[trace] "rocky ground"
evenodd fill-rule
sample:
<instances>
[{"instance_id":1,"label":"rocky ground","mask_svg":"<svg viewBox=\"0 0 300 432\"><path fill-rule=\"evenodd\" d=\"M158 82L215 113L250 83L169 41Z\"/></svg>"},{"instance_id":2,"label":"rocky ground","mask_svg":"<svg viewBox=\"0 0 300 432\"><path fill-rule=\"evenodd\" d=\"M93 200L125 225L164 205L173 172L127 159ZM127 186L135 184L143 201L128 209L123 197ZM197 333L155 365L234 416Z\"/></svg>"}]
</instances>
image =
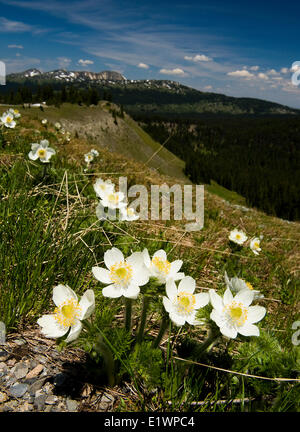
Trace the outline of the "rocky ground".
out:
<instances>
[{"instance_id":1,"label":"rocky ground","mask_svg":"<svg viewBox=\"0 0 300 432\"><path fill-rule=\"evenodd\" d=\"M109 389L90 382L85 366L86 356L83 351L76 349L70 349L60 352L56 349L56 345L54 341L41 337L37 330L32 330L19 334L12 334L7 337L6 343L0 345L0 412L70 412L87 411L108 412L114 410L118 399L121 394L118 390Z\"/></svg>"}]
</instances>

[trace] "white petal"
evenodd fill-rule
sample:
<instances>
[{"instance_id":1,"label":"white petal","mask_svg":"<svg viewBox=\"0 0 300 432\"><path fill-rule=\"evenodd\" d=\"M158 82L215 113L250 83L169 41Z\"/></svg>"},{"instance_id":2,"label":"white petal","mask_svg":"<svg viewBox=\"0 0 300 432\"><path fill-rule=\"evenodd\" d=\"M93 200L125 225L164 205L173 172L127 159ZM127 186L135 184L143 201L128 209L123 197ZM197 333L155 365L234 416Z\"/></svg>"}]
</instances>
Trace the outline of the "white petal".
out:
<instances>
[{"instance_id":1,"label":"white petal","mask_svg":"<svg viewBox=\"0 0 300 432\"><path fill-rule=\"evenodd\" d=\"M132 299L136 299L138 296L140 292L140 289L138 285L134 283L131 283L128 287L127 289L122 289L124 297Z\"/></svg>"},{"instance_id":2,"label":"white petal","mask_svg":"<svg viewBox=\"0 0 300 432\"><path fill-rule=\"evenodd\" d=\"M180 272L176 273L173 275L168 276L168 279L174 279L172 280L177 281L182 279L186 276L185 275L183 272Z\"/></svg>"},{"instance_id":3,"label":"white petal","mask_svg":"<svg viewBox=\"0 0 300 432\"><path fill-rule=\"evenodd\" d=\"M100 267L94 266L96 267L92 267L92 272L95 278L99 281L106 284L110 284L112 281L111 282L110 274L109 270Z\"/></svg>"},{"instance_id":4,"label":"white petal","mask_svg":"<svg viewBox=\"0 0 300 432\"><path fill-rule=\"evenodd\" d=\"M223 335L229 338L236 338L238 332L237 331L235 328L229 325L224 325L220 327L220 330Z\"/></svg>"},{"instance_id":5,"label":"white petal","mask_svg":"<svg viewBox=\"0 0 300 432\"><path fill-rule=\"evenodd\" d=\"M104 261L106 265L109 269L116 263L124 261L124 257L122 252L118 249L114 247L113 248L109 250L104 253Z\"/></svg>"},{"instance_id":6,"label":"white petal","mask_svg":"<svg viewBox=\"0 0 300 432\"><path fill-rule=\"evenodd\" d=\"M163 300L163 304L165 308L165 309L169 314L173 309L173 305L171 301L166 297L164 295Z\"/></svg>"},{"instance_id":7,"label":"white petal","mask_svg":"<svg viewBox=\"0 0 300 432\"><path fill-rule=\"evenodd\" d=\"M133 273L132 280L139 286L143 286L149 282L150 273L146 266L143 264L139 266L137 266L137 265L133 267Z\"/></svg>"},{"instance_id":8,"label":"white petal","mask_svg":"<svg viewBox=\"0 0 300 432\"><path fill-rule=\"evenodd\" d=\"M182 266L183 262L182 260L176 260L171 263L170 271L170 275L172 275L178 272Z\"/></svg>"},{"instance_id":9,"label":"white petal","mask_svg":"<svg viewBox=\"0 0 300 432\"><path fill-rule=\"evenodd\" d=\"M233 296L229 288L227 288L225 292L223 297L223 301L224 305L226 305L232 303L233 299Z\"/></svg>"},{"instance_id":10,"label":"white petal","mask_svg":"<svg viewBox=\"0 0 300 432\"><path fill-rule=\"evenodd\" d=\"M121 289L114 284L108 286L104 288L103 287L102 294L103 296L111 298L118 298L122 296L122 292Z\"/></svg>"},{"instance_id":11,"label":"white petal","mask_svg":"<svg viewBox=\"0 0 300 432\"><path fill-rule=\"evenodd\" d=\"M209 303L210 298L208 293L197 293L199 294L195 294L195 300L196 300L194 308L197 309L201 308L205 306Z\"/></svg>"},{"instance_id":12,"label":"white petal","mask_svg":"<svg viewBox=\"0 0 300 432\"><path fill-rule=\"evenodd\" d=\"M247 322L251 324L258 322L264 317L266 313L266 309L264 307L256 305L257 306L250 306L248 310Z\"/></svg>"},{"instance_id":13,"label":"white petal","mask_svg":"<svg viewBox=\"0 0 300 432\"><path fill-rule=\"evenodd\" d=\"M216 310L220 312L223 310L224 306L222 299L215 291L216 290L211 289L209 290L210 300L212 305Z\"/></svg>"},{"instance_id":14,"label":"white petal","mask_svg":"<svg viewBox=\"0 0 300 432\"><path fill-rule=\"evenodd\" d=\"M81 298L79 305L81 309L81 311L79 319L83 320L89 318L90 316L93 312L95 308L95 298L94 291L90 289L85 292Z\"/></svg>"},{"instance_id":15,"label":"white petal","mask_svg":"<svg viewBox=\"0 0 300 432\"><path fill-rule=\"evenodd\" d=\"M144 260L144 262L147 268L148 267L149 269L151 262L151 261L148 250L145 248L142 252Z\"/></svg>"},{"instance_id":16,"label":"white petal","mask_svg":"<svg viewBox=\"0 0 300 432\"><path fill-rule=\"evenodd\" d=\"M78 320L76 320L76 323L72 326L71 327L70 333L68 335L66 339L66 343L71 342L77 339L82 329L82 325L80 321Z\"/></svg>"},{"instance_id":17,"label":"white petal","mask_svg":"<svg viewBox=\"0 0 300 432\"><path fill-rule=\"evenodd\" d=\"M256 326L255 325L246 323L244 326L240 327L239 327L238 331L241 335L246 336L259 336L259 328Z\"/></svg>"},{"instance_id":18,"label":"white petal","mask_svg":"<svg viewBox=\"0 0 300 432\"><path fill-rule=\"evenodd\" d=\"M182 317L176 314L171 312L169 315L171 320L175 325L180 326L184 325L185 323L185 319Z\"/></svg>"},{"instance_id":19,"label":"white petal","mask_svg":"<svg viewBox=\"0 0 300 432\"><path fill-rule=\"evenodd\" d=\"M163 260L167 260L167 256L165 251L162 249L157 251L156 251L153 256L153 258L155 257L159 257L163 259Z\"/></svg>"},{"instance_id":20,"label":"white petal","mask_svg":"<svg viewBox=\"0 0 300 432\"><path fill-rule=\"evenodd\" d=\"M196 311L192 312L189 316L186 317L186 321L191 325L195 325L197 324L196 317Z\"/></svg>"},{"instance_id":21,"label":"white petal","mask_svg":"<svg viewBox=\"0 0 300 432\"><path fill-rule=\"evenodd\" d=\"M189 276L185 276L179 283L178 288L178 293L181 292L186 292L188 293L193 294L196 286L196 280Z\"/></svg>"},{"instance_id":22,"label":"white petal","mask_svg":"<svg viewBox=\"0 0 300 432\"><path fill-rule=\"evenodd\" d=\"M33 160L37 160L38 158L38 157L37 153L35 153L32 151L30 151L28 155L29 159Z\"/></svg>"},{"instance_id":23,"label":"white petal","mask_svg":"<svg viewBox=\"0 0 300 432\"><path fill-rule=\"evenodd\" d=\"M222 327L224 323L224 316L221 314L215 309L213 309L210 315L210 318L220 327Z\"/></svg>"},{"instance_id":24,"label":"white petal","mask_svg":"<svg viewBox=\"0 0 300 432\"><path fill-rule=\"evenodd\" d=\"M41 331L46 337L53 338L57 338L61 337L67 333L68 329L68 327L64 327L58 324L56 320L54 315L44 315L36 321L42 327Z\"/></svg>"},{"instance_id":25,"label":"white petal","mask_svg":"<svg viewBox=\"0 0 300 432\"><path fill-rule=\"evenodd\" d=\"M234 298L234 301L243 303L246 307L250 305L252 302L254 297L254 293L253 290L247 289L246 289L238 292Z\"/></svg>"},{"instance_id":26,"label":"white petal","mask_svg":"<svg viewBox=\"0 0 300 432\"><path fill-rule=\"evenodd\" d=\"M169 299L173 302L174 302L177 297L178 291L175 282L173 280L169 280L166 284L166 292Z\"/></svg>"},{"instance_id":27,"label":"white petal","mask_svg":"<svg viewBox=\"0 0 300 432\"><path fill-rule=\"evenodd\" d=\"M55 305L59 307L61 305L65 302L71 299L75 299L76 301L78 300L77 296L73 290L67 285L63 285L61 284L59 285L54 287L53 290L53 301Z\"/></svg>"}]
</instances>

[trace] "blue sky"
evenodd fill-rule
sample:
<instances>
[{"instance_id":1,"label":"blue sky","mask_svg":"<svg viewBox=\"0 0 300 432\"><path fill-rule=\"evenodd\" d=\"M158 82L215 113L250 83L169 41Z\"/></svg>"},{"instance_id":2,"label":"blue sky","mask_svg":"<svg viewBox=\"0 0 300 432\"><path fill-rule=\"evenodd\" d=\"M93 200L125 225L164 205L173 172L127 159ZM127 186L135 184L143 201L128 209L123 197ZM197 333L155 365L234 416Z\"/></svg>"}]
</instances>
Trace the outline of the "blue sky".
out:
<instances>
[{"instance_id":1,"label":"blue sky","mask_svg":"<svg viewBox=\"0 0 300 432\"><path fill-rule=\"evenodd\" d=\"M266 1L246 0L174 1L106 0L63 1L53 0L0 0L0 59L6 63L8 73L20 71L34 67L44 71L62 68L69 70L89 70L93 71L114 70L121 72L127 79L171 79L200 90L244 97L257 97L300 108L300 86L292 85L292 64L300 59L299 23L300 3L295 1L287 2L272 0Z\"/></svg>"}]
</instances>

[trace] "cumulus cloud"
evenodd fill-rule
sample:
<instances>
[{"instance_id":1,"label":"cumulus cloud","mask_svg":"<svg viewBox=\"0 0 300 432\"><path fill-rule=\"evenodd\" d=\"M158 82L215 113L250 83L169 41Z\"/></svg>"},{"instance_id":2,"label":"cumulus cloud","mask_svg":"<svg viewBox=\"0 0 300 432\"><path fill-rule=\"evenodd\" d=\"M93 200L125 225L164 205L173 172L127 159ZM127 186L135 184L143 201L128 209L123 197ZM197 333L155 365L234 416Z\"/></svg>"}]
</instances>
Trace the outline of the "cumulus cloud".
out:
<instances>
[{"instance_id":1,"label":"cumulus cloud","mask_svg":"<svg viewBox=\"0 0 300 432\"><path fill-rule=\"evenodd\" d=\"M173 75L184 76L185 74L185 72L181 69L180 68L168 69L163 68L158 71L162 74Z\"/></svg>"},{"instance_id":2,"label":"cumulus cloud","mask_svg":"<svg viewBox=\"0 0 300 432\"><path fill-rule=\"evenodd\" d=\"M144 69L149 69L149 65L148 65L144 63L140 63L139 62L138 67Z\"/></svg>"},{"instance_id":3,"label":"cumulus cloud","mask_svg":"<svg viewBox=\"0 0 300 432\"><path fill-rule=\"evenodd\" d=\"M269 77L264 73L259 73L258 76L258 78L265 80L269 79Z\"/></svg>"},{"instance_id":4,"label":"cumulus cloud","mask_svg":"<svg viewBox=\"0 0 300 432\"><path fill-rule=\"evenodd\" d=\"M289 72L289 69L285 67L284 67L282 68L281 69L281 73L286 74Z\"/></svg>"},{"instance_id":5,"label":"cumulus cloud","mask_svg":"<svg viewBox=\"0 0 300 432\"><path fill-rule=\"evenodd\" d=\"M207 56L202 54L198 54L194 56L184 56L184 59L189 61L198 62L204 61L205 62L210 61L213 59Z\"/></svg>"},{"instance_id":6,"label":"cumulus cloud","mask_svg":"<svg viewBox=\"0 0 300 432\"><path fill-rule=\"evenodd\" d=\"M86 60L80 59L78 62L78 64L85 67L89 65L94 64L94 61L90 60Z\"/></svg>"},{"instance_id":7,"label":"cumulus cloud","mask_svg":"<svg viewBox=\"0 0 300 432\"><path fill-rule=\"evenodd\" d=\"M227 75L230 76L235 77L239 77L248 79L256 77L255 76L255 75L251 73L247 70L243 69L245 70L237 70L232 72L228 72Z\"/></svg>"},{"instance_id":8,"label":"cumulus cloud","mask_svg":"<svg viewBox=\"0 0 300 432\"><path fill-rule=\"evenodd\" d=\"M21 45L20 45L10 44L12 45L8 45L8 48L15 49L21 49L25 48Z\"/></svg>"},{"instance_id":9,"label":"cumulus cloud","mask_svg":"<svg viewBox=\"0 0 300 432\"><path fill-rule=\"evenodd\" d=\"M59 68L67 68L69 66L72 61L70 58L62 57L57 57L57 61L58 61Z\"/></svg>"},{"instance_id":10,"label":"cumulus cloud","mask_svg":"<svg viewBox=\"0 0 300 432\"><path fill-rule=\"evenodd\" d=\"M251 66L249 69L252 71L258 71L259 70L259 66L255 65L256 66Z\"/></svg>"}]
</instances>

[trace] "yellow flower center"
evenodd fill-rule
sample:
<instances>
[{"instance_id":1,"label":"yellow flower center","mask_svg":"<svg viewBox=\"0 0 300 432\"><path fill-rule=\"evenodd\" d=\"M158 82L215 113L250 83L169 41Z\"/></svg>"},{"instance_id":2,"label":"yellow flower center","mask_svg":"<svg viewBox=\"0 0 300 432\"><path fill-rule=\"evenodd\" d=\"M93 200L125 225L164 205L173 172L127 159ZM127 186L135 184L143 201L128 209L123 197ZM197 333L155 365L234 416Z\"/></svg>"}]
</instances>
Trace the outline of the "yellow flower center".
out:
<instances>
[{"instance_id":1,"label":"yellow flower center","mask_svg":"<svg viewBox=\"0 0 300 432\"><path fill-rule=\"evenodd\" d=\"M253 290L254 289L252 285L250 284L252 283L246 282L247 287L251 290Z\"/></svg>"},{"instance_id":2,"label":"yellow flower center","mask_svg":"<svg viewBox=\"0 0 300 432\"><path fill-rule=\"evenodd\" d=\"M116 204L119 202L119 198L118 194L110 193L112 194L109 194L108 198L109 202Z\"/></svg>"},{"instance_id":3,"label":"yellow flower center","mask_svg":"<svg viewBox=\"0 0 300 432\"><path fill-rule=\"evenodd\" d=\"M19 112L16 108L14 111L15 114L19 114Z\"/></svg>"},{"instance_id":4,"label":"yellow flower center","mask_svg":"<svg viewBox=\"0 0 300 432\"><path fill-rule=\"evenodd\" d=\"M243 305L242 303L237 303L234 301L229 305L225 307L232 322L234 324L241 326L246 322L247 318L247 310Z\"/></svg>"},{"instance_id":5,"label":"yellow flower center","mask_svg":"<svg viewBox=\"0 0 300 432\"><path fill-rule=\"evenodd\" d=\"M55 308L54 312L56 321L61 325L65 327L69 327L73 325L74 324L76 319L79 318L81 309L78 302L74 299L70 299L65 302L59 307Z\"/></svg>"},{"instance_id":6,"label":"yellow flower center","mask_svg":"<svg viewBox=\"0 0 300 432\"><path fill-rule=\"evenodd\" d=\"M170 271L171 265L169 261L157 256L152 259L152 263L160 273L168 274Z\"/></svg>"},{"instance_id":7,"label":"yellow flower center","mask_svg":"<svg viewBox=\"0 0 300 432\"><path fill-rule=\"evenodd\" d=\"M184 292L182 292L177 295L177 312L181 314L188 314L192 312L193 311L196 300L194 295Z\"/></svg>"},{"instance_id":8,"label":"yellow flower center","mask_svg":"<svg viewBox=\"0 0 300 432\"><path fill-rule=\"evenodd\" d=\"M7 120L6 118L7 123L11 123L13 119L11 117L7 117Z\"/></svg>"},{"instance_id":9,"label":"yellow flower center","mask_svg":"<svg viewBox=\"0 0 300 432\"><path fill-rule=\"evenodd\" d=\"M46 155L46 150L44 149L40 149L39 148L38 153L39 158L44 158Z\"/></svg>"},{"instance_id":10,"label":"yellow flower center","mask_svg":"<svg viewBox=\"0 0 300 432\"><path fill-rule=\"evenodd\" d=\"M240 234L236 234L236 239L238 239L238 241L241 237L241 235Z\"/></svg>"},{"instance_id":11,"label":"yellow flower center","mask_svg":"<svg viewBox=\"0 0 300 432\"><path fill-rule=\"evenodd\" d=\"M255 241L257 242L254 242L253 247L256 249L258 249L260 246L259 242Z\"/></svg>"},{"instance_id":12,"label":"yellow flower center","mask_svg":"<svg viewBox=\"0 0 300 432\"><path fill-rule=\"evenodd\" d=\"M110 277L112 281L113 282L119 285L128 285L132 277L132 266L125 261L121 261L121 262L115 264L111 267L110 272Z\"/></svg>"}]
</instances>

